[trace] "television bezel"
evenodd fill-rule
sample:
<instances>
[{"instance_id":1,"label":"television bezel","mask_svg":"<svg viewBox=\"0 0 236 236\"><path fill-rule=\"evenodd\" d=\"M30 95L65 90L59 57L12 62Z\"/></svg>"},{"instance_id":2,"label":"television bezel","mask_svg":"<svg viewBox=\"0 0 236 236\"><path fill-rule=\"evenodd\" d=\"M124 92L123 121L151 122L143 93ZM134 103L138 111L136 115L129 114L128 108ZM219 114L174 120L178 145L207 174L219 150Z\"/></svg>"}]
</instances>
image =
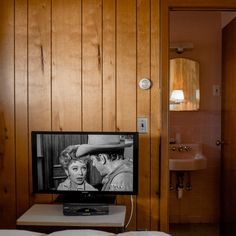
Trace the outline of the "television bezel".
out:
<instances>
[{"instance_id":1,"label":"television bezel","mask_svg":"<svg viewBox=\"0 0 236 236\"><path fill-rule=\"evenodd\" d=\"M32 167L32 190L33 194L48 194L71 195L101 195L105 196L105 195L109 196L109 195L113 196L122 195L138 195L138 173L139 151L139 136L138 132L134 131L134 132L131 131L113 132L87 131L31 131L31 145L32 151L31 155ZM43 134L62 135L66 134L71 135L69 134L76 135L104 135L133 135L133 191L71 191L73 190L68 191L48 189L38 190L38 179L37 162L37 158L33 158L37 155L37 134ZM135 157L135 162L134 160Z\"/></svg>"}]
</instances>

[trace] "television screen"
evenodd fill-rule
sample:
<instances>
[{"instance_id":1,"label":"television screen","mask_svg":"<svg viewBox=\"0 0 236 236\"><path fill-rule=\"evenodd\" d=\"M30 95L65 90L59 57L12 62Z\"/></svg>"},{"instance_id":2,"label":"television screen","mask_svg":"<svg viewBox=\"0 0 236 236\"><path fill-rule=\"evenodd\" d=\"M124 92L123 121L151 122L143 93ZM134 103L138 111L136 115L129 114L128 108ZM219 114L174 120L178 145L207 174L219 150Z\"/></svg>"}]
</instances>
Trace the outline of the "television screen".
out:
<instances>
[{"instance_id":1,"label":"television screen","mask_svg":"<svg viewBox=\"0 0 236 236\"><path fill-rule=\"evenodd\" d=\"M138 180L138 132L66 132L32 131L32 163L33 193L76 193L111 194L116 195L120 194L133 195L137 194Z\"/></svg>"}]
</instances>

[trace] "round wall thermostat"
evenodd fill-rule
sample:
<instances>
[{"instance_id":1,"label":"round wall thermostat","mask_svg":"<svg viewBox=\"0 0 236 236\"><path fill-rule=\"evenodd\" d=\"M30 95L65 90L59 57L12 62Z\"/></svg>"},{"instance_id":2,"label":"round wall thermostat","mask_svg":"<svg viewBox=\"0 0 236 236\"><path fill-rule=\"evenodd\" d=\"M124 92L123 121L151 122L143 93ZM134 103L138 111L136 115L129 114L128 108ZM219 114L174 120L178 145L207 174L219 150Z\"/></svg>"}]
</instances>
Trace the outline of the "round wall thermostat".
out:
<instances>
[{"instance_id":1,"label":"round wall thermostat","mask_svg":"<svg viewBox=\"0 0 236 236\"><path fill-rule=\"evenodd\" d=\"M146 78L144 78L139 81L139 86L140 88L145 90L150 89L151 85L151 83L150 79Z\"/></svg>"}]
</instances>

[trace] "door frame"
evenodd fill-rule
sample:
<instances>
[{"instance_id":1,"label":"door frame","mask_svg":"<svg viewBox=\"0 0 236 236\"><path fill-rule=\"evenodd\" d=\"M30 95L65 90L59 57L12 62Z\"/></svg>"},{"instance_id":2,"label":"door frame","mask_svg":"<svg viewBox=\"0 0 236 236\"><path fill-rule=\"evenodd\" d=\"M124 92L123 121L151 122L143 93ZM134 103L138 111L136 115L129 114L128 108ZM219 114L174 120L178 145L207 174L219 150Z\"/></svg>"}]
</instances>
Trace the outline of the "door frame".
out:
<instances>
[{"instance_id":1,"label":"door frame","mask_svg":"<svg viewBox=\"0 0 236 236\"><path fill-rule=\"evenodd\" d=\"M234 0L172 0L161 0L160 5L160 51L161 49L160 58L160 72L162 95L162 104L161 123L162 127L161 138L161 186L160 209L160 230L167 232L169 231L169 178L168 157L169 123L169 12L172 10L198 10L205 11L203 10L212 11L217 10L219 11L236 10L236 1Z\"/></svg>"}]
</instances>

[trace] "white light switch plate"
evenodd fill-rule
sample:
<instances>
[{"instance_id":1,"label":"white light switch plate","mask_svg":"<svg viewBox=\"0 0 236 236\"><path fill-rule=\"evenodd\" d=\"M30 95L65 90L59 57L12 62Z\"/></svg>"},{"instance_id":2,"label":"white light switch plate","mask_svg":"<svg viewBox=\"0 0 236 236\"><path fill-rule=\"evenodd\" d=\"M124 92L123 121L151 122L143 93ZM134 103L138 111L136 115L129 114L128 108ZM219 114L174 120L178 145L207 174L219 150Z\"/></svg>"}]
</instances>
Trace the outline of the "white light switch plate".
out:
<instances>
[{"instance_id":1,"label":"white light switch plate","mask_svg":"<svg viewBox=\"0 0 236 236\"><path fill-rule=\"evenodd\" d=\"M220 85L213 85L213 96L220 96L221 94L221 90Z\"/></svg>"},{"instance_id":2,"label":"white light switch plate","mask_svg":"<svg viewBox=\"0 0 236 236\"><path fill-rule=\"evenodd\" d=\"M148 118L138 118L137 122L138 128L138 132L141 133L147 133L148 131Z\"/></svg>"}]
</instances>

